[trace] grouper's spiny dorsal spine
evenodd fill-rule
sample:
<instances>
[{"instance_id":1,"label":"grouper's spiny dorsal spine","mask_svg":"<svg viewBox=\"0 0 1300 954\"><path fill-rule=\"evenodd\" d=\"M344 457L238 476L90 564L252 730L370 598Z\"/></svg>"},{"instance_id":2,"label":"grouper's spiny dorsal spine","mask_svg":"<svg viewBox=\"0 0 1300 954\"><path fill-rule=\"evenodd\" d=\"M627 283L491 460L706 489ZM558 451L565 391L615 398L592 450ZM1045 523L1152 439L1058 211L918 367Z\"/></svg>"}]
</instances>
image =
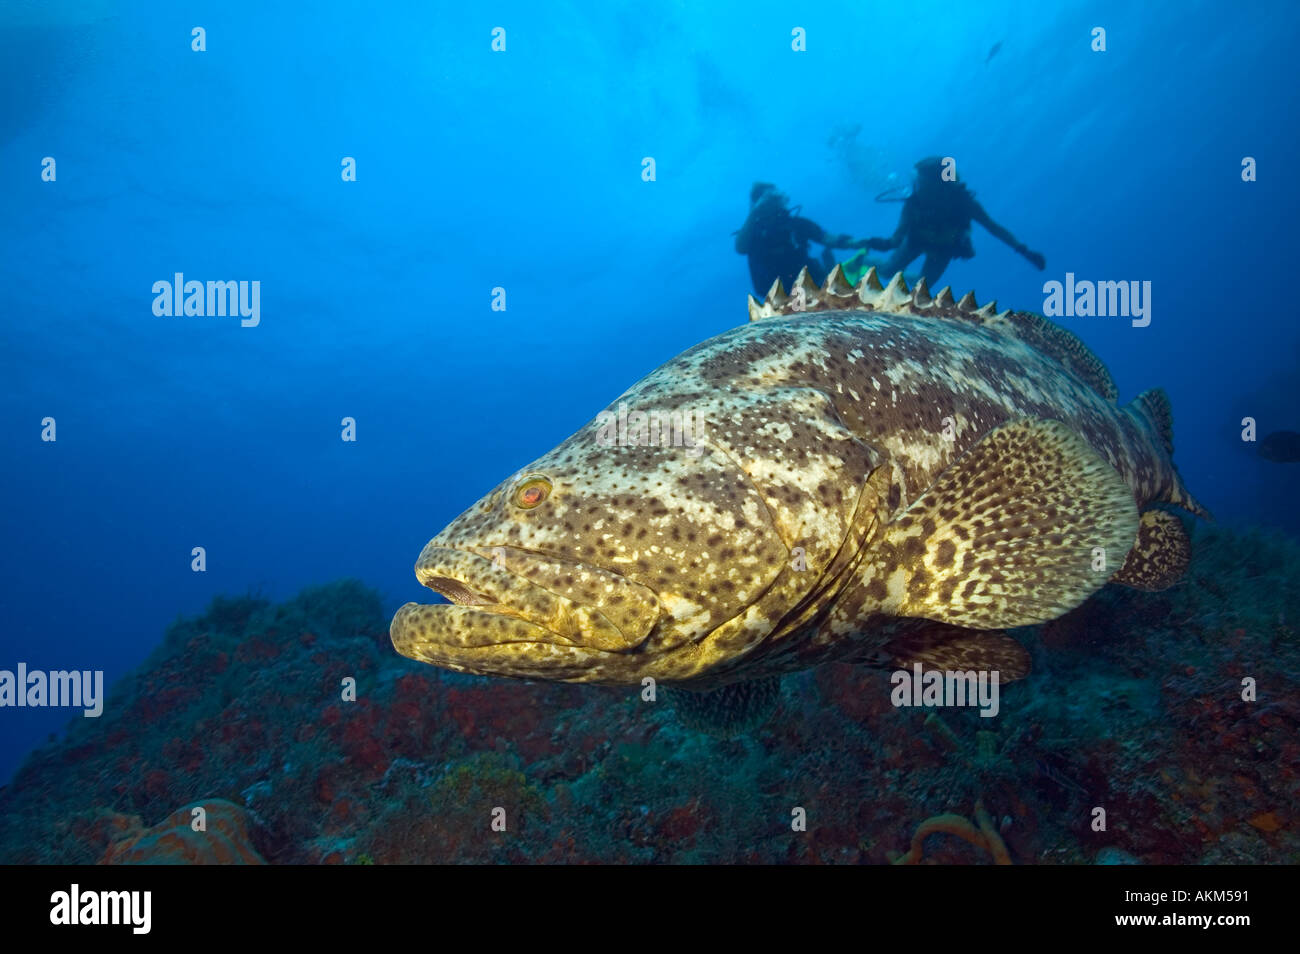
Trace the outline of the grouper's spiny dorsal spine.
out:
<instances>
[{"instance_id":1,"label":"grouper's spiny dorsal spine","mask_svg":"<svg viewBox=\"0 0 1300 954\"><path fill-rule=\"evenodd\" d=\"M1087 383L1103 397L1114 402L1118 396L1118 390L1106 367L1077 336L1040 316L1028 312L997 311L996 300L979 307L972 291L968 291L959 299L954 299L950 286L945 287L932 297L923 276L910 291L901 272L895 274L887 285L881 285L875 266L871 267L856 286L849 285L838 263L820 288L814 283L805 267L800 272L789 295L777 278L761 304L749 295L749 320L840 310L862 310L971 321L988 327L1000 327L1034 347L1050 355Z\"/></svg>"},{"instance_id":2,"label":"grouper's spiny dorsal spine","mask_svg":"<svg viewBox=\"0 0 1300 954\"><path fill-rule=\"evenodd\" d=\"M869 329L873 314L884 320L920 321L915 330L935 344L948 340L948 367L929 367L923 358L914 369L924 378L928 369L935 384L942 380L991 381L994 372L1004 376L1001 397L989 402L968 389L964 396L988 427L1024 415L1063 419L1085 437L1128 480L1140 508L1155 502L1170 502L1204 518L1210 516L1186 490L1172 462L1171 419L1163 393L1149 390L1128 407L1117 406L1118 390L1105 366L1077 336L1034 313L997 310L994 302L979 307L972 292L956 300L948 287L931 297L923 279L909 291L900 273L882 286L873 267L855 288L846 282L838 265L820 289L802 270L789 296L777 280L762 303L749 299L750 321L805 319L836 322L832 327ZM923 458L949 457L948 451L961 451L968 444L964 438L946 446L937 440L937 420L896 420L886 440L896 452L910 476L908 499L938 474L932 467L917 468ZM954 322L950 333L921 332L931 320ZM962 357L960 339L975 350ZM1017 387L1007 388L1007 377L1016 377ZM1035 401L1028 394L1050 392ZM841 323L831 312L844 316Z\"/></svg>"}]
</instances>

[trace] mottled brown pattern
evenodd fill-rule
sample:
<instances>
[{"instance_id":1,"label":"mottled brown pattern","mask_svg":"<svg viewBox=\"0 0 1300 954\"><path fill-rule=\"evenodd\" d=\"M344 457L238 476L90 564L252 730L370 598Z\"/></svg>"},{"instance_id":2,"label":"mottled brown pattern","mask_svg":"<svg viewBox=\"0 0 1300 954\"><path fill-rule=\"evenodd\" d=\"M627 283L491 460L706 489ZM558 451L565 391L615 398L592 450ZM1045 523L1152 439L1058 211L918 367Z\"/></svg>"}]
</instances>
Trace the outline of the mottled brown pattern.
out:
<instances>
[{"instance_id":1,"label":"mottled brown pattern","mask_svg":"<svg viewBox=\"0 0 1300 954\"><path fill-rule=\"evenodd\" d=\"M1113 578L1114 582L1150 592L1166 589L1181 579L1191 559L1191 543L1181 521L1176 515L1160 510L1151 510L1142 514L1136 542L1121 570Z\"/></svg>"},{"instance_id":2,"label":"mottled brown pattern","mask_svg":"<svg viewBox=\"0 0 1300 954\"><path fill-rule=\"evenodd\" d=\"M973 297L906 289L899 275L884 288L873 273L850 289L837 271L821 290L802 279L793 297L780 290L750 307L751 323L700 344L653 372L608 407L691 415L704 422L696 446L608 446L597 439L597 420L513 475L434 538L417 567L418 576L462 605L403 608L393 622L393 642L402 653L461 671L577 681L636 683L645 677L704 686L797 669L830 658L885 660L887 643L937 619L986 630L1064 612L1101 582L1079 568L1078 556L1102 545L1118 563L1134 541L1138 509L1162 500L1200 511L1177 477L1167 448L1168 408L1154 391L1135 408L1117 406L1106 370L1077 338L1036 316L978 307ZM540 476L549 481L550 495L532 509L521 509L512 497L520 482Z\"/></svg>"}]
</instances>

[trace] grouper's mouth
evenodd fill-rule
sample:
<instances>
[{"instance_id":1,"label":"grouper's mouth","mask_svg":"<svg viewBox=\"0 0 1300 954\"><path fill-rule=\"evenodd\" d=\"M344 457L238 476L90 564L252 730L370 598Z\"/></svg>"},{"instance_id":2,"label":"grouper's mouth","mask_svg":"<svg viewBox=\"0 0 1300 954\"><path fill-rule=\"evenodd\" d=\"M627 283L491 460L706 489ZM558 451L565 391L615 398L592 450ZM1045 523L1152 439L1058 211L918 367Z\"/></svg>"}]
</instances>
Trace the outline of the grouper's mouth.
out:
<instances>
[{"instance_id":1,"label":"grouper's mouth","mask_svg":"<svg viewBox=\"0 0 1300 954\"><path fill-rule=\"evenodd\" d=\"M408 603L398 610L389 629L395 650L412 659L463 672L570 680L597 678L587 670L599 668L599 656L633 653L651 634L662 610L652 590L605 569L511 547L455 548L435 545L433 541L423 550L415 567L419 581L448 599L452 604L427 605Z\"/></svg>"}]
</instances>

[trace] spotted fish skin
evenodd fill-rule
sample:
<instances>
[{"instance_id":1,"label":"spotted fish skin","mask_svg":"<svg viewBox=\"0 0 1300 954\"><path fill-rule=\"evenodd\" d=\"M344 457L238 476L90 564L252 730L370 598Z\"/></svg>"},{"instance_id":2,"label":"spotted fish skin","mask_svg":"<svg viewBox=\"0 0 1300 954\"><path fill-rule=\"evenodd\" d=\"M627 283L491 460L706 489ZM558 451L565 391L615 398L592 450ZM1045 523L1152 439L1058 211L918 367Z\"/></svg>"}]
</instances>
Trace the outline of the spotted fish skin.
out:
<instances>
[{"instance_id":1,"label":"spotted fish skin","mask_svg":"<svg viewBox=\"0 0 1300 954\"><path fill-rule=\"evenodd\" d=\"M1077 338L1035 314L1003 312L895 279L883 287L873 270L853 289L836 269L820 289L803 273L789 296L777 282L763 303L750 302L751 323L699 344L646 376L572 437L504 481L429 542L416 564L417 577L456 605L402 606L390 627L394 646L404 655L461 672L628 685L647 678L703 689L795 670L830 660L1004 669L1011 678L1023 674L1024 652L996 631L1057 617L1111 580L1153 590L1170 584L1185 564L1185 537L1176 518L1148 519L1141 512L1162 502L1208 517L1184 487L1172 462L1172 426L1164 394L1152 391L1121 407L1108 372ZM696 423L685 447L653 435L610 443L609 417L628 409ZM520 493L541 486L540 503Z\"/></svg>"}]
</instances>

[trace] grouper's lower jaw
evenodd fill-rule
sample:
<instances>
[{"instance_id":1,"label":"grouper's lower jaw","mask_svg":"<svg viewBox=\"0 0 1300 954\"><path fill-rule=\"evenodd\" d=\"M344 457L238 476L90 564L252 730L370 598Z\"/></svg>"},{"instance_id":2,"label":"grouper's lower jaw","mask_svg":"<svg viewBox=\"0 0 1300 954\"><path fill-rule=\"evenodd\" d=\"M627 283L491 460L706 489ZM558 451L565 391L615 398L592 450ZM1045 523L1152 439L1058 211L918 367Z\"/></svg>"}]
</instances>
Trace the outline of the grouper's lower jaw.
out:
<instances>
[{"instance_id":1,"label":"grouper's lower jaw","mask_svg":"<svg viewBox=\"0 0 1300 954\"><path fill-rule=\"evenodd\" d=\"M624 682L634 652L648 639L660 616L659 602L651 591L615 573L552 556L506 547L465 548L446 545L437 537L422 551L415 568L419 581L452 601L452 605L406 604L395 614L389 633L396 651L407 657L459 672L574 682ZM602 596L612 608L613 619L603 611Z\"/></svg>"},{"instance_id":2,"label":"grouper's lower jaw","mask_svg":"<svg viewBox=\"0 0 1300 954\"><path fill-rule=\"evenodd\" d=\"M408 602L397 611L390 626L390 637L397 652L414 660L464 673L573 682L611 682L611 672L623 658L619 654L573 644L544 627L515 616L467 605L424 605Z\"/></svg>"}]
</instances>

